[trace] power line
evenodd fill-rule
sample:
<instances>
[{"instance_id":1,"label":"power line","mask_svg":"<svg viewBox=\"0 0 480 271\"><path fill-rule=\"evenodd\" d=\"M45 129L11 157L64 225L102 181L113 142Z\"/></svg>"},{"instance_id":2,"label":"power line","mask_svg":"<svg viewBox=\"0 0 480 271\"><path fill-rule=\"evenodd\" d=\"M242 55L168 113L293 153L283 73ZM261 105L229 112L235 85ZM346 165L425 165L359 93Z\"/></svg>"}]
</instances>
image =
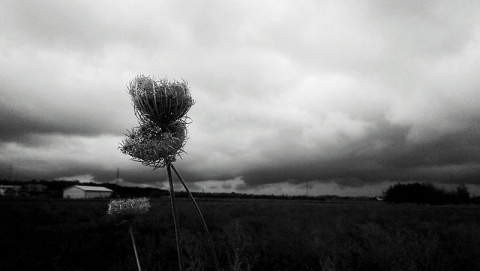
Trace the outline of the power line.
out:
<instances>
[{"instance_id":1,"label":"power line","mask_svg":"<svg viewBox=\"0 0 480 271\"><path fill-rule=\"evenodd\" d=\"M11 164L8 168L8 180L12 180L12 177L13 167Z\"/></svg>"},{"instance_id":2,"label":"power line","mask_svg":"<svg viewBox=\"0 0 480 271\"><path fill-rule=\"evenodd\" d=\"M119 173L120 172L118 167L117 166L116 179L116 183L115 183L118 187Z\"/></svg>"}]
</instances>

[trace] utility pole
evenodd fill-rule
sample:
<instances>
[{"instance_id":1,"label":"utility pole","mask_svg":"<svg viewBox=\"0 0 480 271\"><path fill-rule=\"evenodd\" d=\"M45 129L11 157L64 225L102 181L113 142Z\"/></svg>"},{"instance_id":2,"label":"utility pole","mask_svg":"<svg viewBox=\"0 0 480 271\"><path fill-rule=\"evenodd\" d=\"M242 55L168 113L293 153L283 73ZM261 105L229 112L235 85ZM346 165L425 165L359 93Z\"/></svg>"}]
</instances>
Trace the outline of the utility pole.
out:
<instances>
[{"instance_id":1,"label":"utility pole","mask_svg":"<svg viewBox=\"0 0 480 271\"><path fill-rule=\"evenodd\" d=\"M117 167L116 176L115 186L114 191L115 197L117 198L119 197L118 190L118 184L119 176L120 170L119 172L119 167Z\"/></svg>"},{"instance_id":2,"label":"utility pole","mask_svg":"<svg viewBox=\"0 0 480 271\"><path fill-rule=\"evenodd\" d=\"M117 166L116 179L116 183L115 183L118 187L119 173L119 169Z\"/></svg>"},{"instance_id":3,"label":"utility pole","mask_svg":"<svg viewBox=\"0 0 480 271\"><path fill-rule=\"evenodd\" d=\"M12 179L13 166L11 164L8 168L8 180L11 181Z\"/></svg>"}]
</instances>

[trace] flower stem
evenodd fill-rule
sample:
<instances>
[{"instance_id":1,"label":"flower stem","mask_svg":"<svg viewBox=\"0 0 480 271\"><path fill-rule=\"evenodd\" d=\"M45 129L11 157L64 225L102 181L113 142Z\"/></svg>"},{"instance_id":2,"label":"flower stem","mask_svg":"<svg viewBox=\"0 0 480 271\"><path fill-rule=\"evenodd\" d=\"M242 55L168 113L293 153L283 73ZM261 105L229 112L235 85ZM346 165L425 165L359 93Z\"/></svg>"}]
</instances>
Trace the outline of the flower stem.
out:
<instances>
[{"instance_id":1,"label":"flower stem","mask_svg":"<svg viewBox=\"0 0 480 271\"><path fill-rule=\"evenodd\" d=\"M133 223L129 223L129 230L132 242L135 255L135 257L137 262L138 270L141 271L141 268L139 259L136 247L135 240L133 232Z\"/></svg>"},{"instance_id":2,"label":"flower stem","mask_svg":"<svg viewBox=\"0 0 480 271\"><path fill-rule=\"evenodd\" d=\"M173 185L173 181L171 171L171 166L172 166L170 162L168 162L167 167L168 176L170 189L170 195L172 211L174 223L175 231L176 242L178 258L179 266L179 271L183 271L183 262L181 254L181 237L179 229L179 224L176 205Z\"/></svg>"},{"instance_id":3,"label":"flower stem","mask_svg":"<svg viewBox=\"0 0 480 271\"><path fill-rule=\"evenodd\" d=\"M220 271L220 269L216 253L214 248L212 239L206 223L203 216L201 211L195 199L191 193L183 179L175 168L172 163L170 166L174 171L180 180L196 209L198 215L203 225L205 232L207 236L207 240L209 244L212 254L216 270Z\"/></svg>"}]
</instances>

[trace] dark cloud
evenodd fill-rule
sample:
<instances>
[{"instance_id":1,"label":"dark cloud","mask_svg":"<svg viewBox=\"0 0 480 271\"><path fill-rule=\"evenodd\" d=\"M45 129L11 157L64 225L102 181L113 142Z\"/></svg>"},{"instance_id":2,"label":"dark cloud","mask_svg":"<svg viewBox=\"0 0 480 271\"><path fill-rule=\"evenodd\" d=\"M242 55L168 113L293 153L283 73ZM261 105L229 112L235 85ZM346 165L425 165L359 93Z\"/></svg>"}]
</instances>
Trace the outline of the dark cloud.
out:
<instances>
[{"instance_id":1,"label":"dark cloud","mask_svg":"<svg viewBox=\"0 0 480 271\"><path fill-rule=\"evenodd\" d=\"M24 47L34 45L45 50L55 49L64 52L72 52L90 60L104 56L110 50L112 45L121 44L130 44L137 45L140 50L147 50L162 49L162 43L158 43L164 38L176 38L173 29L164 26L169 20L170 15L166 9L155 10L147 5L143 6L132 2L128 3L100 3L92 1L78 1L67 3L52 1L44 1L27 4L16 1L6 1L1 3L4 11L0 20L3 26L1 32L4 40ZM151 20L147 23L148 18L152 19L154 15L157 20Z\"/></svg>"},{"instance_id":2,"label":"dark cloud","mask_svg":"<svg viewBox=\"0 0 480 271\"><path fill-rule=\"evenodd\" d=\"M473 129L446 134L434 140L425 142L408 142L407 137L409 131L408 127L398 127L382 123L384 125L371 130L362 140L351 143L344 147L340 157L326 159L314 153L305 160L299 158L277 160L267 167L255 167L243 174L245 182L249 185L290 181L290 182L321 181L327 182L333 181L350 186L353 181L354 185L385 181L415 181L419 182L468 183L478 183L480 175L477 170L480 166L480 131Z\"/></svg>"},{"instance_id":3,"label":"dark cloud","mask_svg":"<svg viewBox=\"0 0 480 271\"><path fill-rule=\"evenodd\" d=\"M0 3L0 96L0 167L6 169L10 164L21 178L50 178L85 176L96 181L112 181L120 167L122 183L165 185L166 171L161 169L154 171L130 160L117 150L124 132L137 124L125 85L139 73L175 79L185 78L189 83L196 103L189 114L192 119L185 156L175 164L186 181L196 189L210 188L219 191L303 193L307 181L319 189L362 191L380 189L385 182L412 181L450 183L478 183L480 169L480 115L478 109L480 56L478 52L480 32L479 5L470 1L455 2L375 1L343 3L308 1L293 5L287 1L276 4L254 2L230 3L219 1L198 4L167 1L138 4L135 0L116 3L42 1L28 4L8 0Z\"/></svg>"},{"instance_id":4,"label":"dark cloud","mask_svg":"<svg viewBox=\"0 0 480 271\"><path fill-rule=\"evenodd\" d=\"M9 69L9 62L1 62L0 66L5 70L0 76L0 94L4 97L0 102L0 124L2 128L0 132L0 140L24 140L33 134L58 134L92 136L106 134L122 135L126 129L131 129L135 122L132 109L126 90L125 82L119 82L111 79L103 85L96 82L98 78L94 75L90 78L84 78L85 74L60 74L64 68L69 67L67 58L57 58L58 62L47 63L46 59L38 59L34 57L31 62L25 62L22 70ZM22 55L23 61L29 56ZM39 72L43 67L45 72ZM37 64L36 60L42 61Z\"/></svg>"},{"instance_id":5,"label":"dark cloud","mask_svg":"<svg viewBox=\"0 0 480 271\"><path fill-rule=\"evenodd\" d=\"M357 188L358 187L362 187L366 185L366 183L362 180L357 178L353 178L349 177L351 178L347 178L335 179L334 182L336 183L341 187L353 187Z\"/></svg>"},{"instance_id":6,"label":"dark cloud","mask_svg":"<svg viewBox=\"0 0 480 271\"><path fill-rule=\"evenodd\" d=\"M2 117L0 121L0 126L4 127L0 132L0 140L5 141L20 141L25 142L33 140L31 134L65 134L91 136L111 133L112 134L120 134L125 132L120 127L112 125L113 120L103 116L89 116L86 114L82 116L75 115L69 116L65 114L52 112L49 116L41 116L30 114L19 109L12 109L5 105L0 110Z\"/></svg>"},{"instance_id":7,"label":"dark cloud","mask_svg":"<svg viewBox=\"0 0 480 271\"><path fill-rule=\"evenodd\" d=\"M228 183L224 183L223 185L222 183L222 188L225 189L232 189L232 184Z\"/></svg>"},{"instance_id":8,"label":"dark cloud","mask_svg":"<svg viewBox=\"0 0 480 271\"><path fill-rule=\"evenodd\" d=\"M472 26L476 20L474 13L479 8L478 4L468 5L467 1L462 4L445 1L425 2L407 1L398 2L390 1L372 1L368 9L369 18L378 22L377 28L384 35L388 37L389 46L401 54L407 54L412 57L421 58L427 58L440 55L449 54L462 49L466 43L471 39L474 33ZM395 31L391 31L394 27Z\"/></svg>"}]
</instances>

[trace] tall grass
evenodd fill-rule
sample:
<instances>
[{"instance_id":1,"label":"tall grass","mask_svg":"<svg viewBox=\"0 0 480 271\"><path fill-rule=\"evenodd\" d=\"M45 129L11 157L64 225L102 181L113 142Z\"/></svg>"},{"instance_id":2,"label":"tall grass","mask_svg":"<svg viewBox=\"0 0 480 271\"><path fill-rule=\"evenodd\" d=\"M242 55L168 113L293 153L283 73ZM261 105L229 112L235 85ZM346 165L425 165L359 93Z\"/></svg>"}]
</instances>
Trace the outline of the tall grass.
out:
<instances>
[{"instance_id":1,"label":"tall grass","mask_svg":"<svg viewBox=\"0 0 480 271\"><path fill-rule=\"evenodd\" d=\"M468 206L391 205L383 203L339 203L335 204L295 201L232 200L218 201L200 200L199 204L202 209L217 248L219 264L222 270L418 270L480 270L480 206ZM131 270L135 262L126 226L117 226L117 222L104 214L109 201L14 201L0 200L0 252L0 270ZM178 270L174 231L168 198L159 200L152 201L152 209L149 216L139 216L135 235L144 270ZM196 217L194 207L185 199L178 199L177 207L180 221L185 270L214 270L214 265L209 259L208 241L203 232L203 227Z\"/></svg>"}]
</instances>

